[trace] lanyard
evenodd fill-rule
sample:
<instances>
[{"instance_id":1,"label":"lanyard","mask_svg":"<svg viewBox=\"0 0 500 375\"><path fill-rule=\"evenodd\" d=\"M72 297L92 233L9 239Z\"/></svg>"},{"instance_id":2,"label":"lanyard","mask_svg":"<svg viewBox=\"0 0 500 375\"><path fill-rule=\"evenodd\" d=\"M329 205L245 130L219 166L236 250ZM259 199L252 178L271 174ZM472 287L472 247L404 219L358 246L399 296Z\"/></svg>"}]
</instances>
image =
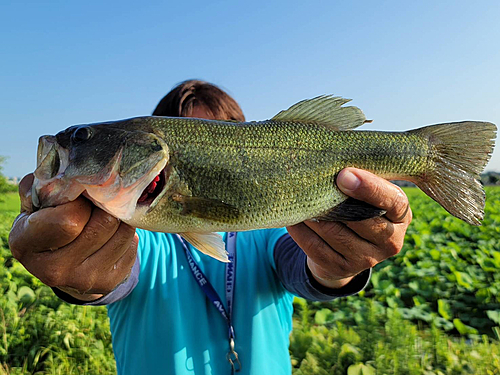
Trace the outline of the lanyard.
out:
<instances>
[{"instance_id":1,"label":"lanyard","mask_svg":"<svg viewBox=\"0 0 500 375\"><path fill-rule=\"evenodd\" d=\"M228 326L229 351L226 357L232 367L232 372L239 372L241 369L241 364L237 353L234 348L235 331L232 322L232 317L235 283L236 257L236 232L229 232L227 235L227 243L228 257L229 261L226 265L225 270L225 289L227 305L227 311L218 294L199 267L192 255L187 243L179 234L178 236L183 246L189 266L194 278L205 294L226 321Z\"/></svg>"}]
</instances>

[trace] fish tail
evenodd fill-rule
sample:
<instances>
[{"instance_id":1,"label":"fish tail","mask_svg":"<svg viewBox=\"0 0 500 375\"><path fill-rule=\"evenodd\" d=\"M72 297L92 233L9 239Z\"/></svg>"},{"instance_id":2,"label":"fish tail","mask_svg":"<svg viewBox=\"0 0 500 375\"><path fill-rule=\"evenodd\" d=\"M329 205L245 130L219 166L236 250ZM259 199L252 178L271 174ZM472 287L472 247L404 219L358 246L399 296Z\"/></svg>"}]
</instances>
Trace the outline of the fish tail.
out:
<instances>
[{"instance_id":1,"label":"fish tail","mask_svg":"<svg viewBox=\"0 0 500 375\"><path fill-rule=\"evenodd\" d=\"M483 187L480 181L480 175L492 154L497 129L493 123L468 121L462 122L434 125L408 132L428 139L429 148L426 171L413 181L428 195L444 207L448 212L472 225L480 225L484 216L485 194Z\"/></svg>"}]
</instances>

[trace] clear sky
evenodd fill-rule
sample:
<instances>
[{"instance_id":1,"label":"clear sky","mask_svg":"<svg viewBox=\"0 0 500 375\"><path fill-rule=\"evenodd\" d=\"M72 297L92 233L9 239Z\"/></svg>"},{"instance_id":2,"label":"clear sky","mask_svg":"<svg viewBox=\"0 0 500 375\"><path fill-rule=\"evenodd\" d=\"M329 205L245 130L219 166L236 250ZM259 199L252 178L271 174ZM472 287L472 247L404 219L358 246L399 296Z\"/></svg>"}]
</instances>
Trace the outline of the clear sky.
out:
<instances>
[{"instance_id":1,"label":"clear sky","mask_svg":"<svg viewBox=\"0 0 500 375\"><path fill-rule=\"evenodd\" d=\"M500 1L283 1L154 1L47 1L1 1L0 8L0 155L9 157L3 171L8 176L21 176L35 169L37 138L43 134L53 134L73 124L105 121L150 114L161 97L177 83L188 78L200 78L220 85L237 99L249 120L263 120L303 99L329 93L351 98L374 122L362 128L381 130L406 130L430 124L453 121L478 120L500 123ZM500 171L500 151L496 150L487 170Z\"/></svg>"}]
</instances>

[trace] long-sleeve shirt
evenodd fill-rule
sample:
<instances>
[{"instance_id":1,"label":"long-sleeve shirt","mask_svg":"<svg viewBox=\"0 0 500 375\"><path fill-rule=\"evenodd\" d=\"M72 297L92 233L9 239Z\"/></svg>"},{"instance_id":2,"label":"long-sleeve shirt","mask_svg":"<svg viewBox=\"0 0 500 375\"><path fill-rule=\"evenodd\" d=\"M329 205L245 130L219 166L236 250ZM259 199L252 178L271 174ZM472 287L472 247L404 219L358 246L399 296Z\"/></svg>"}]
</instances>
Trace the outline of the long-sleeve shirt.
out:
<instances>
[{"instance_id":1,"label":"long-sleeve shirt","mask_svg":"<svg viewBox=\"0 0 500 375\"><path fill-rule=\"evenodd\" d=\"M190 271L184 250L178 238L174 235L138 230L139 237L138 258L130 277L110 294L90 304L108 304L114 351L119 374L230 374L230 366L226 358L228 346L227 324L217 310L205 296ZM236 350L240 356L242 367L240 374L291 374L291 369L288 348L292 323L293 299L295 295L309 299L324 301L358 292L364 288L369 279L370 271L360 274L344 288L337 290L325 288L315 281L307 267L305 255L283 228L238 233L236 245L237 261L233 320L236 336ZM225 264L191 249L193 257L225 305Z\"/></svg>"}]
</instances>

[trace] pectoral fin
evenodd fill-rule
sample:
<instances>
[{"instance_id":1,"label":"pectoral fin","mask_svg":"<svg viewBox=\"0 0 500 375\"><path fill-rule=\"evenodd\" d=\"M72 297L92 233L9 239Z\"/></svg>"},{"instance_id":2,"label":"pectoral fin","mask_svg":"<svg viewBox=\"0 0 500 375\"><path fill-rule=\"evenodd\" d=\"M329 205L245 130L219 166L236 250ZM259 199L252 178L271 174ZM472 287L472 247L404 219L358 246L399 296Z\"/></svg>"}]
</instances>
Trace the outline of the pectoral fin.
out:
<instances>
[{"instance_id":1,"label":"pectoral fin","mask_svg":"<svg viewBox=\"0 0 500 375\"><path fill-rule=\"evenodd\" d=\"M239 211L236 207L218 200L199 197L195 197L178 194L172 195L172 199L182 205L182 215L191 215L200 218L212 220L220 222L230 222L239 218Z\"/></svg>"},{"instance_id":2,"label":"pectoral fin","mask_svg":"<svg viewBox=\"0 0 500 375\"><path fill-rule=\"evenodd\" d=\"M225 245L220 235L216 233L203 233L187 232L185 233L179 233L182 237L198 250L220 261L225 263L229 262L226 250L225 249Z\"/></svg>"},{"instance_id":3,"label":"pectoral fin","mask_svg":"<svg viewBox=\"0 0 500 375\"><path fill-rule=\"evenodd\" d=\"M386 211L359 200L349 197L344 201L325 214L314 219L325 221L359 221L384 215Z\"/></svg>"}]
</instances>

